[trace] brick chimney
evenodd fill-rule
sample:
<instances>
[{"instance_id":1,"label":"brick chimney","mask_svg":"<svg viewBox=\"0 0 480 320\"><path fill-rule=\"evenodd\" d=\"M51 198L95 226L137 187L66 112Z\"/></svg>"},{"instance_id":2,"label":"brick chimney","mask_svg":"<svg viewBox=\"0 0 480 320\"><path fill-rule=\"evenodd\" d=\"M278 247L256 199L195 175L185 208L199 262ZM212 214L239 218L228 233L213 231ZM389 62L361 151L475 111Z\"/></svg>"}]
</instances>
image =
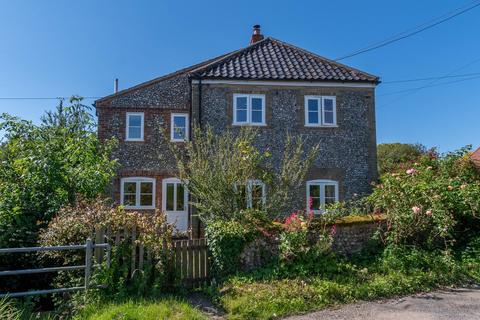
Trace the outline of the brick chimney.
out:
<instances>
[{"instance_id":1,"label":"brick chimney","mask_svg":"<svg viewBox=\"0 0 480 320\"><path fill-rule=\"evenodd\" d=\"M254 25L253 28L253 33L251 37L250 44L253 44L264 39L263 35L261 34L260 25Z\"/></svg>"}]
</instances>

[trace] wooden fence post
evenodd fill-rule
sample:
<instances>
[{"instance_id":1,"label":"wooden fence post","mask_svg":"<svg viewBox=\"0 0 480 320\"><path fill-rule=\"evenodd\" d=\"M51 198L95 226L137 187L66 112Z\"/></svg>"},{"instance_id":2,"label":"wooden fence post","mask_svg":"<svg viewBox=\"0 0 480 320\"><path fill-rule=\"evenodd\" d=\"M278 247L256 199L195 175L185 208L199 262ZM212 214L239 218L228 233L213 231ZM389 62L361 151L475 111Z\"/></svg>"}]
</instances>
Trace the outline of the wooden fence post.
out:
<instances>
[{"instance_id":1,"label":"wooden fence post","mask_svg":"<svg viewBox=\"0 0 480 320\"><path fill-rule=\"evenodd\" d=\"M98 244L105 243L104 230L104 229L100 227L96 227L95 230L95 244ZM100 264L102 263L105 250L104 248L95 247L94 251L95 253L95 259L96 263Z\"/></svg>"},{"instance_id":2,"label":"wooden fence post","mask_svg":"<svg viewBox=\"0 0 480 320\"><path fill-rule=\"evenodd\" d=\"M85 253L85 289L88 289L91 275L92 257L92 248L93 250L92 240L89 238L87 238L85 248L86 252Z\"/></svg>"}]
</instances>

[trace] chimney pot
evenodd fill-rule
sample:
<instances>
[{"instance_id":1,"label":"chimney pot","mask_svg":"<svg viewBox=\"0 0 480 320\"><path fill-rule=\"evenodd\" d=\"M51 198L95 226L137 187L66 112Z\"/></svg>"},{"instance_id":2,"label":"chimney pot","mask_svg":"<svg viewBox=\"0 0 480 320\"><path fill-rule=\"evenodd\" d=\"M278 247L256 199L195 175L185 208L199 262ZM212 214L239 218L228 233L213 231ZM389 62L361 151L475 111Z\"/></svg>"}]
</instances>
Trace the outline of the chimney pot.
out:
<instances>
[{"instance_id":1,"label":"chimney pot","mask_svg":"<svg viewBox=\"0 0 480 320\"><path fill-rule=\"evenodd\" d=\"M118 79L117 77L114 81L114 93L117 93L118 91Z\"/></svg>"},{"instance_id":2,"label":"chimney pot","mask_svg":"<svg viewBox=\"0 0 480 320\"><path fill-rule=\"evenodd\" d=\"M253 33L251 39L250 44L253 44L264 39L264 37L261 33L261 28L259 24L253 26Z\"/></svg>"}]
</instances>

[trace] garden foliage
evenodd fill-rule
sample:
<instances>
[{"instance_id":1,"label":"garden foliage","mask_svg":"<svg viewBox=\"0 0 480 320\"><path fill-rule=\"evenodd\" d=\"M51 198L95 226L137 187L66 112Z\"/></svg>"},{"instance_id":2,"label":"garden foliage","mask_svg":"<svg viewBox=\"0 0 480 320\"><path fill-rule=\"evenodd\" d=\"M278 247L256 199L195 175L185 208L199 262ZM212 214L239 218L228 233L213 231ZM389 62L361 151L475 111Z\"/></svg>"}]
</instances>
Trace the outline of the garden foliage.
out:
<instances>
[{"instance_id":1,"label":"garden foliage","mask_svg":"<svg viewBox=\"0 0 480 320\"><path fill-rule=\"evenodd\" d=\"M396 245L413 245L421 248L430 249L438 247L450 248L458 241L462 241L479 230L480 208L480 174L473 166L469 160L469 148L465 148L442 156L432 153L423 156L405 170L393 173L388 173L383 176L380 184L375 187L373 193L369 198L369 202L374 206L376 211L387 214L388 223L385 239L388 243Z\"/></svg>"},{"instance_id":2,"label":"garden foliage","mask_svg":"<svg viewBox=\"0 0 480 320\"><path fill-rule=\"evenodd\" d=\"M62 206L75 203L78 195L89 198L93 198L104 191L113 176L116 162L110 159L110 153L115 144L114 141L99 142L95 129L95 123L88 107L81 104L81 98L72 98L70 105L66 106L62 103L54 110L45 114L38 125L6 114L1 115L0 129L5 133L0 147L0 247L25 247L37 245L38 231L46 226L55 214ZM33 254L1 255L0 268L17 269L42 266ZM24 283L5 279L0 285L0 290L23 290L32 287L32 283L49 277L23 277Z\"/></svg>"}]
</instances>

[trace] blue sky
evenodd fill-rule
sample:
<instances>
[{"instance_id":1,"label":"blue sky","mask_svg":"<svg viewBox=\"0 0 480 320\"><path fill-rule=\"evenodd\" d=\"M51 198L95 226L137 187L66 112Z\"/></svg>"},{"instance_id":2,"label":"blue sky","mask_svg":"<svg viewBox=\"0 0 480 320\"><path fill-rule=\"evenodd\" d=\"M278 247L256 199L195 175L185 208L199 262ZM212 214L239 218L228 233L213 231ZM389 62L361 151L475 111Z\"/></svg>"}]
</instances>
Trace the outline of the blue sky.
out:
<instances>
[{"instance_id":1,"label":"blue sky","mask_svg":"<svg viewBox=\"0 0 480 320\"><path fill-rule=\"evenodd\" d=\"M440 1L436 0L410 1L234 1L105 1L101 0L79 1L3 1L0 6L0 97L53 97L77 94L84 96L103 96L113 92L113 78L119 78L121 89L244 46L248 44L252 25L261 23L263 33L327 57L334 59L437 17L468 3L468 1ZM377 142L418 142L430 146L437 146L443 151L455 149L467 144L480 145L480 78L423 89L408 95L391 93L424 85L429 82L382 84L377 88ZM480 26L480 6L473 10L431 29L402 41L346 60L342 62L379 76L386 81L480 72L480 42L477 37ZM36 121L45 110L54 108L56 100L0 100L0 112L6 112Z\"/></svg>"}]
</instances>

